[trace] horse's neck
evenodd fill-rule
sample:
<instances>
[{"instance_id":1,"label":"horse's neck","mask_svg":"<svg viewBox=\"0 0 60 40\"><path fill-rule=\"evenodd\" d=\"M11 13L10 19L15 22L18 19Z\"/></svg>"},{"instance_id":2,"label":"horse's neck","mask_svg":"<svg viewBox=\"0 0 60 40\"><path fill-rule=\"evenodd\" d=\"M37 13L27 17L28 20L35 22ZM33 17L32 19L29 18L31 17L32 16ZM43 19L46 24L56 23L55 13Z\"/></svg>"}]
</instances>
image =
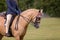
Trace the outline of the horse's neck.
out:
<instances>
[{"instance_id":1,"label":"horse's neck","mask_svg":"<svg viewBox=\"0 0 60 40\"><path fill-rule=\"evenodd\" d=\"M22 11L22 15L30 20L36 16L38 11L39 10L32 9L28 9L30 10L27 10L23 12Z\"/></svg>"},{"instance_id":2,"label":"horse's neck","mask_svg":"<svg viewBox=\"0 0 60 40\"><path fill-rule=\"evenodd\" d=\"M25 12L21 15L28 20L31 20L32 15L31 17L32 13L27 12L26 14Z\"/></svg>"}]
</instances>

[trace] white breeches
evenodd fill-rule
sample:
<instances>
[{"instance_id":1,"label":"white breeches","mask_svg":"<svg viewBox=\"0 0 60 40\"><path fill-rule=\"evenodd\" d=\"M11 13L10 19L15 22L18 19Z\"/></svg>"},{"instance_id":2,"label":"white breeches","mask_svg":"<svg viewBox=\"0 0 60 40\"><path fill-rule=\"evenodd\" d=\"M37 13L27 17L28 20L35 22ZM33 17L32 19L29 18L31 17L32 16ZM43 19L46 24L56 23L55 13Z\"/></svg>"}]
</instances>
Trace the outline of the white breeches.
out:
<instances>
[{"instance_id":1,"label":"white breeches","mask_svg":"<svg viewBox=\"0 0 60 40\"><path fill-rule=\"evenodd\" d=\"M8 33L8 31L10 23L12 16L13 15L9 14L7 16L6 27L6 33Z\"/></svg>"}]
</instances>

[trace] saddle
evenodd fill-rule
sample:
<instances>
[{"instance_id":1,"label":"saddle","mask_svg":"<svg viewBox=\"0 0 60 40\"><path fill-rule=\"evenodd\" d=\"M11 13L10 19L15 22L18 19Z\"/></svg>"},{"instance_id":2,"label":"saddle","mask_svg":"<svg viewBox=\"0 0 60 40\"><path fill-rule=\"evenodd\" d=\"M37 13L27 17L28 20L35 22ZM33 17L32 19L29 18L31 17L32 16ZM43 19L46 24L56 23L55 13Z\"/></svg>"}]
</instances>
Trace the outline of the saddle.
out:
<instances>
[{"instance_id":1,"label":"saddle","mask_svg":"<svg viewBox=\"0 0 60 40\"><path fill-rule=\"evenodd\" d=\"M2 17L5 19L6 19L6 12L1 12L0 15Z\"/></svg>"}]
</instances>

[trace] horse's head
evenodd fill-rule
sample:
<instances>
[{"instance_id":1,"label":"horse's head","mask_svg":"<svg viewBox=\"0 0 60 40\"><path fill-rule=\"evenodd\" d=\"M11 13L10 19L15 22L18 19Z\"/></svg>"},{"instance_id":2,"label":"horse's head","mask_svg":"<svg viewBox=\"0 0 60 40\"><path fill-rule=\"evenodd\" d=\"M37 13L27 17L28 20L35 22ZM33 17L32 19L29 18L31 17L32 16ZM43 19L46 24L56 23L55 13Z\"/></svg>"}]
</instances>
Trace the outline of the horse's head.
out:
<instances>
[{"instance_id":1,"label":"horse's head","mask_svg":"<svg viewBox=\"0 0 60 40\"><path fill-rule=\"evenodd\" d=\"M41 18L43 10L41 10L43 9L39 10L38 14L36 15L32 21L34 25L34 27L39 28Z\"/></svg>"}]
</instances>

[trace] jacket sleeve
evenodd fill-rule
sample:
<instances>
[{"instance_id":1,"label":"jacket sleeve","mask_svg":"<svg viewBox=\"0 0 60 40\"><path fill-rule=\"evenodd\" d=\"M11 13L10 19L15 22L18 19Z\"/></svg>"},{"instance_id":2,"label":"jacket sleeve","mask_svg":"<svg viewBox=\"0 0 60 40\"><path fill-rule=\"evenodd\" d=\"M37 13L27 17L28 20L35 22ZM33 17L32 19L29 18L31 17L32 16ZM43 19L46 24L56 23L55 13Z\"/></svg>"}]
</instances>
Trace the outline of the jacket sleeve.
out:
<instances>
[{"instance_id":1,"label":"jacket sleeve","mask_svg":"<svg viewBox=\"0 0 60 40\"><path fill-rule=\"evenodd\" d=\"M21 12L21 11L17 5L16 7L16 11L17 9L20 14Z\"/></svg>"}]
</instances>

